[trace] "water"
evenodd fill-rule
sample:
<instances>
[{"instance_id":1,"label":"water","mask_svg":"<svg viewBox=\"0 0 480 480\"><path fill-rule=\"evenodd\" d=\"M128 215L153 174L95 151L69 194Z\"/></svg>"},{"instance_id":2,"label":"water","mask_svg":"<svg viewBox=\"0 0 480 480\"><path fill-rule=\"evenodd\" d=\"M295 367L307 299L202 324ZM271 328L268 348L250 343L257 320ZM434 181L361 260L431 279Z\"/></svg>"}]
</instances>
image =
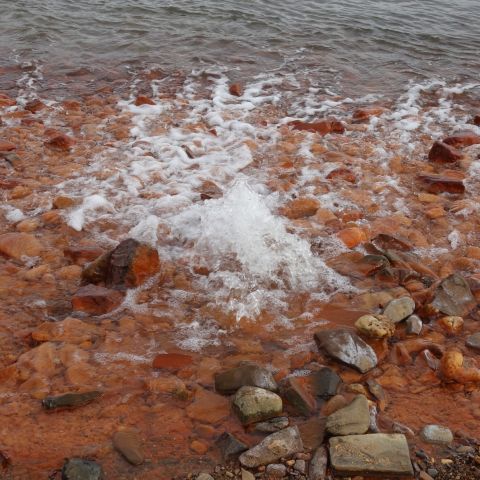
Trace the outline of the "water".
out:
<instances>
[{"instance_id":1,"label":"water","mask_svg":"<svg viewBox=\"0 0 480 480\"><path fill-rule=\"evenodd\" d=\"M399 92L407 81L438 77L452 81L473 79L480 68L480 35L479 31L480 11L477 0L432 0L414 1L396 0L284 1L266 2L259 0L187 1L115 0L106 2L49 0L43 1L10 1L0 0L0 66L18 62L36 61L49 65L57 72L78 72L81 66L99 74L121 69L157 65L166 70L184 70L215 65L225 67L232 76L246 77L265 72L293 72L317 79L351 92Z\"/></svg>"}]
</instances>

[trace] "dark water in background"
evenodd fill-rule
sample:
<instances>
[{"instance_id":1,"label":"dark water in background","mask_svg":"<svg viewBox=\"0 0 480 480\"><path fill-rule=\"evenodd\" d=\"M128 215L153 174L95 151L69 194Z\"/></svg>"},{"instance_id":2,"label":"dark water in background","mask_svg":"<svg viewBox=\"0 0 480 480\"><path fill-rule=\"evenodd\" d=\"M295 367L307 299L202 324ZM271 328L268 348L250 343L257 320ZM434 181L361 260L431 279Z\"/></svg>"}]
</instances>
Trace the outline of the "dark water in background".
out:
<instances>
[{"instance_id":1,"label":"dark water in background","mask_svg":"<svg viewBox=\"0 0 480 480\"><path fill-rule=\"evenodd\" d=\"M409 79L442 78L452 81L478 80L480 70L480 0L338 0L334 1L290 0L275 1L247 0L75 0L0 0L0 67L34 60L64 73L83 67L99 72L113 68L137 68L155 64L165 69L189 70L193 68L214 65L226 66L232 77L245 77L268 72L292 72L313 76L326 83L364 92L393 91L404 86Z\"/></svg>"}]
</instances>

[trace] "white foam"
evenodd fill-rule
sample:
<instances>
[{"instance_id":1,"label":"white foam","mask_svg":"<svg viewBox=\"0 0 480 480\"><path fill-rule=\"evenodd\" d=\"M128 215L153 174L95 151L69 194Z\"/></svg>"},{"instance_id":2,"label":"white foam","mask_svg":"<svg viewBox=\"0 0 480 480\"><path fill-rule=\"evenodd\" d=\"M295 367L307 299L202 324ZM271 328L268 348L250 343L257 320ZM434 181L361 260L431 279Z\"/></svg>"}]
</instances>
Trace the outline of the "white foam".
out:
<instances>
[{"instance_id":1,"label":"white foam","mask_svg":"<svg viewBox=\"0 0 480 480\"><path fill-rule=\"evenodd\" d=\"M101 195L95 194L84 198L82 205L68 215L67 224L71 227L77 231L81 231L86 221L88 221L88 215L93 212L101 210L113 211L113 205Z\"/></svg>"}]
</instances>

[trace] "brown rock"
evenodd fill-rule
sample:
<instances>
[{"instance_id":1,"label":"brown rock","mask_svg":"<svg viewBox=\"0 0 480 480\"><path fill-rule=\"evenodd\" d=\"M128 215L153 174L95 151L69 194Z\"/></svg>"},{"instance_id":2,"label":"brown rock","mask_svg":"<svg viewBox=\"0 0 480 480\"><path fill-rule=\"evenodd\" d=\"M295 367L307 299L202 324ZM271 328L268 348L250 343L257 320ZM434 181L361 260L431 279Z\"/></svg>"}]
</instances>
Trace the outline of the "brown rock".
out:
<instances>
[{"instance_id":1,"label":"brown rock","mask_svg":"<svg viewBox=\"0 0 480 480\"><path fill-rule=\"evenodd\" d=\"M201 455L205 454L208 450L208 445L202 442L197 440L193 440L190 445L191 450L200 455Z\"/></svg>"},{"instance_id":2,"label":"brown rock","mask_svg":"<svg viewBox=\"0 0 480 480\"><path fill-rule=\"evenodd\" d=\"M287 401L289 408L294 414L304 416L311 416L316 410L317 406L315 398L312 395L306 388L300 379L296 377L289 377L285 382L281 389L282 397Z\"/></svg>"},{"instance_id":3,"label":"brown rock","mask_svg":"<svg viewBox=\"0 0 480 480\"><path fill-rule=\"evenodd\" d=\"M52 204L55 209L64 209L69 208L75 205L76 205L77 201L74 199L70 197L64 196L56 196L53 201Z\"/></svg>"},{"instance_id":4,"label":"brown rock","mask_svg":"<svg viewBox=\"0 0 480 480\"><path fill-rule=\"evenodd\" d=\"M445 330L448 334L454 335L460 333L463 327L464 321L462 317L458 316L446 316L439 319L438 323L444 331Z\"/></svg>"},{"instance_id":5,"label":"brown rock","mask_svg":"<svg viewBox=\"0 0 480 480\"><path fill-rule=\"evenodd\" d=\"M314 216L319 207L319 203L316 199L310 198L301 197L290 201L281 211L282 214L291 219L296 219Z\"/></svg>"},{"instance_id":6,"label":"brown rock","mask_svg":"<svg viewBox=\"0 0 480 480\"><path fill-rule=\"evenodd\" d=\"M136 106L149 105L154 105L156 104L153 100L148 97L143 95L138 95L134 103Z\"/></svg>"},{"instance_id":7,"label":"brown rock","mask_svg":"<svg viewBox=\"0 0 480 480\"><path fill-rule=\"evenodd\" d=\"M31 334L33 339L39 342L51 341L56 342L63 342L71 344L80 344L87 341L92 342L102 334L100 328L94 325L91 325L78 319L72 317L68 317L63 320L58 322L44 322L35 330Z\"/></svg>"},{"instance_id":8,"label":"brown rock","mask_svg":"<svg viewBox=\"0 0 480 480\"><path fill-rule=\"evenodd\" d=\"M480 144L480 135L475 134L474 132L468 131L463 131L465 132L460 132L446 138L442 141L446 144L456 148L461 148L466 147L477 144Z\"/></svg>"},{"instance_id":9,"label":"brown rock","mask_svg":"<svg viewBox=\"0 0 480 480\"><path fill-rule=\"evenodd\" d=\"M67 135L65 134L57 134L48 140L44 142L45 146L55 150L62 151L67 151L71 149L75 144L75 140Z\"/></svg>"},{"instance_id":10,"label":"brown rock","mask_svg":"<svg viewBox=\"0 0 480 480\"><path fill-rule=\"evenodd\" d=\"M357 180L355 175L350 169L344 168L337 168L329 173L326 177L328 179L338 179L346 181L350 183L356 183Z\"/></svg>"},{"instance_id":11,"label":"brown rock","mask_svg":"<svg viewBox=\"0 0 480 480\"><path fill-rule=\"evenodd\" d=\"M357 227L350 227L342 230L337 233L337 235L348 248L353 248L368 240L366 233L361 229Z\"/></svg>"},{"instance_id":12,"label":"brown rock","mask_svg":"<svg viewBox=\"0 0 480 480\"><path fill-rule=\"evenodd\" d=\"M476 114L478 115L474 115L472 121L475 125L480 126L480 114Z\"/></svg>"},{"instance_id":13,"label":"brown rock","mask_svg":"<svg viewBox=\"0 0 480 480\"><path fill-rule=\"evenodd\" d=\"M344 125L340 121L333 119L326 119L313 122L293 121L288 123L294 130L305 131L314 133L318 133L324 135L331 133L337 133L341 134L344 133L345 129Z\"/></svg>"},{"instance_id":14,"label":"brown rock","mask_svg":"<svg viewBox=\"0 0 480 480\"><path fill-rule=\"evenodd\" d=\"M314 417L299 425L298 426L303 444L306 449L313 450L319 447L323 442L325 435L326 417Z\"/></svg>"},{"instance_id":15,"label":"brown rock","mask_svg":"<svg viewBox=\"0 0 480 480\"><path fill-rule=\"evenodd\" d=\"M82 279L84 283L88 283L97 284L105 281L107 275L107 271L109 267L111 252L105 252L100 256L90 263L85 266L82 272Z\"/></svg>"},{"instance_id":16,"label":"brown rock","mask_svg":"<svg viewBox=\"0 0 480 480\"><path fill-rule=\"evenodd\" d=\"M168 353L164 354L160 354L155 357L153 361L153 368L173 370L178 370L182 368L186 367L192 364L193 359L190 355L186 355L177 353Z\"/></svg>"},{"instance_id":17,"label":"brown rock","mask_svg":"<svg viewBox=\"0 0 480 480\"><path fill-rule=\"evenodd\" d=\"M77 246L75 247L69 247L63 250L64 256L70 259L75 263L81 265L87 262L91 262L101 256L105 252L102 248L94 246Z\"/></svg>"},{"instance_id":18,"label":"brown rock","mask_svg":"<svg viewBox=\"0 0 480 480\"><path fill-rule=\"evenodd\" d=\"M137 433L132 431L118 431L113 436L113 446L127 461L133 465L138 465L142 464L144 460L144 456L141 443L141 439Z\"/></svg>"},{"instance_id":19,"label":"brown rock","mask_svg":"<svg viewBox=\"0 0 480 480\"><path fill-rule=\"evenodd\" d=\"M452 146L446 143L440 141L436 141L433 145L428 155L429 161L437 163L453 163L458 161L463 157L462 153Z\"/></svg>"},{"instance_id":20,"label":"brown rock","mask_svg":"<svg viewBox=\"0 0 480 480\"><path fill-rule=\"evenodd\" d=\"M418 177L422 182L428 192L436 194L440 193L444 193L463 194L465 191L465 186L462 179L457 178L438 174L422 174Z\"/></svg>"},{"instance_id":21,"label":"brown rock","mask_svg":"<svg viewBox=\"0 0 480 480\"><path fill-rule=\"evenodd\" d=\"M365 107L357 109L353 112L352 119L356 122L362 122L368 120L374 116L379 116L385 113L386 109L382 107Z\"/></svg>"},{"instance_id":22,"label":"brown rock","mask_svg":"<svg viewBox=\"0 0 480 480\"><path fill-rule=\"evenodd\" d=\"M327 416L348 405L348 403L344 396L340 395L336 395L327 401L322 410L324 415Z\"/></svg>"},{"instance_id":23,"label":"brown rock","mask_svg":"<svg viewBox=\"0 0 480 480\"><path fill-rule=\"evenodd\" d=\"M36 99L29 102L25 105L25 110L29 111L32 113L36 113L41 110L45 108L46 106L43 102L38 99Z\"/></svg>"},{"instance_id":24,"label":"brown rock","mask_svg":"<svg viewBox=\"0 0 480 480\"><path fill-rule=\"evenodd\" d=\"M29 257L33 257L37 256L42 252L43 248L42 244L33 235L26 233L7 233L0 236L0 254L19 260L24 256Z\"/></svg>"},{"instance_id":25,"label":"brown rock","mask_svg":"<svg viewBox=\"0 0 480 480\"><path fill-rule=\"evenodd\" d=\"M17 149L15 148L17 148L15 144L11 142L3 140L0 140L0 152L10 152Z\"/></svg>"},{"instance_id":26,"label":"brown rock","mask_svg":"<svg viewBox=\"0 0 480 480\"><path fill-rule=\"evenodd\" d=\"M243 86L238 83L234 83L229 86L229 92L231 95L239 97L243 95Z\"/></svg>"},{"instance_id":27,"label":"brown rock","mask_svg":"<svg viewBox=\"0 0 480 480\"><path fill-rule=\"evenodd\" d=\"M90 284L79 289L72 299L73 311L82 311L94 315L101 315L110 312L119 306L123 300L123 296L121 292Z\"/></svg>"},{"instance_id":28,"label":"brown rock","mask_svg":"<svg viewBox=\"0 0 480 480\"><path fill-rule=\"evenodd\" d=\"M196 393L193 403L188 406L186 410L187 414L191 419L210 424L215 424L223 420L229 416L230 412L230 403L229 399L203 389L199 389Z\"/></svg>"}]
</instances>

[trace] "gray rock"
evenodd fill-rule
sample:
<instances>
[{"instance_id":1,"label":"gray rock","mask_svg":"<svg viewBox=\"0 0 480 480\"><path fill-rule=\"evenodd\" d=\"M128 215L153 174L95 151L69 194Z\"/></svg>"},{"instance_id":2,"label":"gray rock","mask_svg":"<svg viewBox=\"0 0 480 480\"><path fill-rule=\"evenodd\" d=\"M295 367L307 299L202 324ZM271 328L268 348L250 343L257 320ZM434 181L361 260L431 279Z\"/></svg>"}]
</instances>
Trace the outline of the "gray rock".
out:
<instances>
[{"instance_id":1,"label":"gray rock","mask_svg":"<svg viewBox=\"0 0 480 480\"><path fill-rule=\"evenodd\" d=\"M328 456L326 448L322 446L317 449L314 453L309 467L309 480L325 480L328 461Z\"/></svg>"},{"instance_id":2,"label":"gray rock","mask_svg":"<svg viewBox=\"0 0 480 480\"><path fill-rule=\"evenodd\" d=\"M133 465L138 465L142 464L144 460L144 456L140 438L134 431L118 431L113 436L113 446L127 461Z\"/></svg>"},{"instance_id":3,"label":"gray rock","mask_svg":"<svg viewBox=\"0 0 480 480\"><path fill-rule=\"evenodd\" d=\"M415 304L414 300L410 297L402 297L397 299L390 301L384 310L383 314L391 319L395 324L403 320L412 315L415 309Z\"/></svg>"},{"instance_id":4,"label":"gray rock","mask_svg":"<svg viewBox=\"0 0 480 480\"><path fill-rule=\"evenodd\" d=\"M480 351L480 332L474 334L467 337L466 341L466 345L471 348L475 350Z\"/></svg>"},{"instance_id":5,"label":"gray rock","mask_svg":"<svg viewBox=\"0 0 480 480\"><path fill-rule=\"evenodd\" d=\"M264 422L260 422L255 425L254 430L259 432L270 433L276 432L289 426L289 421L288 417L276 417Z\"/></svg>"},{"instance_id":6,"label":"gray rock","mask_svg":"<svg viewBox=\"0 0 480 480\"><path fill-rule=\"evenodd\" d=\"M465 316L477 305L474 297L466 280L461 276L457 274L453 274L442 281L436 290L434 299L432 305L444 314L452 316Z\"/></svg>"},{"instance_id":7,"label":"gray rock","mask_svg":"<svg viewBox=\"0 0 480 480\"><path fill-rule=\"evenodd\" d=\"M377 400L380 411L382 411L386 408L387 402L387 396L383 388L375 379L372 378L366 381L367 385L369 391L374 397Z\"/></svg>"},{"instance_id":8,"label":"gray rock","mask_svg":"<svg viewBox=\"0 0 480 480\"><path fill-rule=\"evenodd\" d=\"M215 443L219 449L222 455L223 460L227 462L239 456L240 454L248 449L248 446L239 440L234 436L227 432L224 432L217 440Z\"/></svg>"},{"instance_id":9,"label":"gray rock","mask_svg":"<svg viewBox=\"0 0 480 480\"><path fill-rule=\"evenodd\" d=\"M213 478L210 474L203 472L196 477L196 480L214 480L214 476Z\"/></svg>"},{"instance_id":10,"label":"gray rock","mask_svg":"<svg viewBox=\"0 0 480 480\"><path fill-rule=\"evenodd\" d=\"M347 406L338 410L326 418L326 430L333 435L342 435L363 434L367 432L370 424L370 413L367 398L363 395L357 395L351 403Z\"/></svg>"},{"instance_id":11,"label":"gray rock","mask_svg":"<svg viewBox=\"0 0 480 480\"><path fill-rule=\"evenodd\" d=\"M242 454L239 459L242 466L249 468L255 468L259 466L277 462L280 458L289 456L299 452L303 451L303 445L298 428L293 426L267 436L264 440L254 447Z\"/></svg>"},{"instance_id":12,"label":"gray rock","mask_svg":"<svg viewBox=\"0 0 480 480\"><path fill-rule=\"evenodd\" d=\"M301 459L297 459L294 464L293 467L296 471L303 474L306 473L306 464L305 460Z\"/></svg>"},{"instance_id":13,"label":"gray rock","mask_svg":"<svg viewBox=\"0 0 480 480\"><path fill-rule=\"evenodd\" d=\"M316 400L306 389L297 377L288 377L281 387L281 392L282 396L287 402L289 407L289 411L295 415L305 416L309 416L313 414L317 407Z\"/></svg>"},{"instance_id":14,"label":"gray rock","mask_svg":"<svg viewBox=\"0 0 480 480\"><path fill-rule=\"evenodd\" d=\"M280 396L268 390L261 388L249 386L243 386L238 391L233 398L233 409L239 418L242 424L246 425L257 422L267 420L282 413L283 407L282 400Z\"/></svg>"},{"instance_id":15,"label":"gray rock","mask_svg":"<svg viewBox=\"0 0 480 480\"><path fill-rule=\"evenodd\" d=\"M423 323L421 319L416 315L410 315L406 320L406 331L407 335L419 335L421 332L423 327Z\"/></svg>"},{"instance_id":16,"label":"gray rock","mask_svg":"<svg viewBox=\"0 0 480 480\"><path fill-rule=\"evenodd\" d=\"M327 400L332 397L337 393L339 387L342 383L340 376L333 370L327 367L326 367L314 372L310 375L313 392L316 396L322 399Z\"/></svg>"},{"instance_id":17,"label":"gray rock","mask_svg":"<svg viewBox=\"0 0 480 480\"><path fill-rule=\"evenodd\" d=\"M246 364L215 375L215 388L217 392L228 395L234 393L243 386L254 386L273 391L277 391L277 385L273 377L272 373L265 369L253 364Z\"/></svg>"},{"instance_id":18,"label":"gray rock","mask_svg":"<svg viewBox=\"0 0 480 480\"><path fill-rule=\"evenodd\" d=\"M331 357L357 369L362 373L366 373L377 365L378 360L374 350L355 333L345 329L335 329L333 330L323 330L315 333L315 339L319 350L323 351Z\"/></svg>"},{"instance_id":19,"label":"gray rock","mask_svg":"<svg viewBox=\"0 0 480 480\"><path fill-rule=\"evenodd\" d=\"M331 464L336 474L344 476L349 475L413 475L413 471L407 442L404 435L396 434L378 434L354 435L339 437L334 437L329 440L329 448Z\"/></svg>"},{"instance_id":20,"label":"gray rock","mask_svg":"<svg viewBox=\"0 0 480 480\"><path fill-rule=\"evenodd\" d=\"M248 471L244 469L241 469L241 480L255 480L255 475Z\"/></svg>"},{"instance_id":21,"label":"gray rock","mask_svg":"<svg viewBox=\"0 0 480 480\"><path fill-rule=\"evenodd\" d=\"M282 464L271 464L266 467L266 474L268 478L282 478L286 476L287 470L286 466Z\"/></svg>"},{"instance_id":22,"label":"gray rock","mask_svg":"<svg viewBox=\"0 0 480 480\"><path fill-rule=\"evenodd\" d=\"M298 425L303 444L306 449L312 450L317 448L323 443L325 432L326 418L318 416L313 416L305 422Z\"/></svg>"},{"instance_id":23,"label":"gray rock","mask_svg":"<svg viewBox=\"0 0 480 480\"><path fill-rule=\"evenodd\" d=\"M447 445L453 442L453 435L450 429L446 427L432 424L433 425L426 425L421 431L420 435L423 440L428 443L442 445Z\"/></svg>"},{"instance_id":24,"label":"gray rock","mask_svg":"<svg viewBox=\"0 0 480 480\"><path fill-rule=\"evenodd\" d=\"M100 465L95 462L76 458L73 458L66 461L62 469L62 480L104 480L104 474Z\"/></svg>"}]
</instances>

